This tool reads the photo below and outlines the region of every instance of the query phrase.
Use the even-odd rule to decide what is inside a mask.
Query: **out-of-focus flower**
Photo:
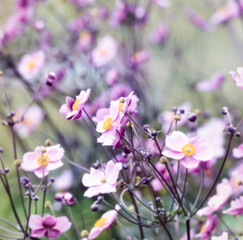
[[[117,83],[118,79],[120,75],[118,71],[115,69],[111,69],[107,72],[106,77],[106,83],[109,85],[115,85],[113,84]]]
[[[92,62],[95,65],[93,66],[99,67],[103,66],[107,64],[116,56],[118,47],[117,43],[112,36],[106,36],[104,37],[98,41],[98,44],[95,49],[94,48],[91,54]]]
[[[59,111],[60,113],[61,114],[66,117],[67,120],[73,120],[81,117],[82,115],[82,111],[85,105],[88,101],[90,94],[91,89],[87,89],[86,91],[82,90],[78,96],[76,96],[76,100],[74,102],[74,99],[70,97],[66,97],[66,104],[63,104],[60,109]]]
[[[223,156],[225,152],[225,148],[224,147],[225,141],[224,130],[227,124],[225,121],[219,118],[213,118],[207,122],[197,129],[197,134],[201,139],[210,143],[214,146],[215,150],[215,156],[217,157],[221,157]]]
[[[235,167],[230,173],[230,179],[232,187],[233,194],[234,196],[238,196],[243,193],[243,163],[241,160],[240,164]]]
[[[162,8],[166,8],[170,6],[171,4],[170,0],[153,0],[154,3],[158,6]]]
[[[24,115],[24,116],[23,120],[18,123],[15,124],[14,127],[18,134],[21,138],[25,138],[31,134],[34,130],[38,128],[38,127],[41,123],[44,117],[44,112],[41,108],[36,105],[34,105],[29,108],[25,114],[26,108],[22,107],[18,109],[17,110],[13,118],[14,121],[18,120],[22,115],[23,113]]]
[[[198,166],[201,160],[202,161],[207,161],[211,160],[214,156],[214,149],[213,145],[203,141],[197,136],[192,137],[188,138],[185,134],[179,131],[173,131],[171,135],[167,135],[166,138],[165,142],[167,149],[163,151],[163,155],[170,158],[174,159],[181,160],[181,164],[187,168],[194,168]]]
[[[56,192],[54,199],[55,197],[55,200],[59,202],[63,202],[66,206],[73,206],[76,202],[76,200],[74,196],[69,192],[58,192],[57,194]]]
[[[228,240],[228,233],[227,232],[223,232],[221,236],[212,236],[212,240]]]
[[[94,0],[68,0],[79,8],[83,8],[89,5],[92,5],[94,2]]]
[[[38,51],[30,54],[27,54],[22,57],[18,66],[18,70],[21,75],[27,80],[29,80],[37,76],[41,71],[44,65],[45,59],[45,53],[41,50]]]
[[[139,51],[135,53],[134,53],[131,59],[131,64],[132,66],[136,66],[141,64],[145,62],[149,59],[150,55],[148,51],[144,50],[140,51]]]
[[[49,174],[49,172],[58,168],[62,166],[63,164],[61,160],[63,158],[64,154],[64,149],[58,145],[53,145],[55,146],[45,147],[39,146],[35,148],[34,152],[29,152],[24,154],[23,159],[23,161],[21,165],[22,169],[26,171],[34,172],[37,177],[40,178]]]
[[[103,214],[99,220],[97,220],[90,232],[88,238],[89,239],[94,239],[98,237],[102,231],[108,229],[115,220],[117,218],[118,212],[120,208],[117,204],[116,206],[116,210],[110,210]]]
[[[83,51],[85,51],[89,50],[94,40],[94,38],[91,32],[87,30],[85,30],[80,33],[79,38],[77,44],[78,48],[79,48]]]
[[[54,239],[58,237],[63,233],[69,230],[71,226],[71,223],[68,219],[68,218],[64,216],[56,218],[53,216],[48,215],[43,218],[38,215],[31,215],[29,222],[29,227],[31,230],[31,237],[38,237],[36,238],[42,237],[46,237],[50,239]]]
[[[238,76],[236,72],[230,71],[229,74],[231,74],[232,77],[234,82],[235,82],[236,86],[242,89],[243,89],[243,67],[239,67],[237,68]]]
[[[229,0],[227,4],[218,9],[211,17],[210,22],[213,24],[220,24],[228,22],[231,19],[236,18],[240,16],[241,16],[242,12],[242,3],[240,0],[239,3],[233,0]]]
[[[236,215],[243,215],[243,196],[239,197],[239,198],[232,201],[231,200],[230,208],[222,212],[225,214]]]
[[[214,231],[217,225],[217,216],[215,215],[212,215],[208,216],[206,223],[201,227],[200,233],[199,233],[194,237],[198,238],[205,240],[208,240]]]
[[[56,179],[55,177],[55,182],[53,184],[54,189],[57,190],[66,190],[70,188],[72,186],[73,176],[72,172],[69,170],[64,170]]]
[[[153,32],[151,35],[150,39],[153,44],[163,44],[164,42],[167,38],[169,34],[169,28],[167,24],[165,23],[161,23]]]
[[[237,147],[232,150],[233,156],[233,157],[238,158],[242,158],[243,156],[243,143],[241,144]]]
[[[209,198],[209,200],[207,206],[199,210],[197,214],[200,216],[207,216],[212,215],[213,212],[217,211],[223,207],[227,202],[228,200],[232,195],[232,187],[230,181],[227,179],[223,179],[222,182],[217,185],[216,190],[216,194]]]
[[[210,31],[214,30],[213,26],[201,16],[193,10],[191,9],[187,9],[186,12],[186,14],[190,22],[191,22],[198,28],[205,31]]]
[[[174,120],[175,113],[171,111],[164,111],[158,116],[157,120],[161,125],[162,123],[162,128],[163,132],[167,132],[168,131],[171,124]],[[182,110],[184,111],[184,113],[180,115],[181,120],[177,122],[177,127],[179,127],[185,125],[188,121],[188,114],[190,113],[191,109],[191,103],[189,102],[184,102],[179,108],[178,106],[179,111]]]
[[[84,186],[89,187],[89,188],[84,194],[84,196],[89,197],[89,198],[95,196],[99,195],[100,193],[104,194],[105,193],[116,192],[117,180],[119,176],[119,173],[122,168],[122,164],[120,163],[114,163],[112,160],[107,163],[106,168],[104,172],[102,171],[91,167],[90,174],[85,173],[82,179],[82,182]]]
[[[196,90],[198,91],[205,92],[209,92],[218,90],[222,84],[225,79],[225,74],[222,72],[216,72],[216,73],[212,75],[209,79],[203,80],[197,83],[195,87]]]

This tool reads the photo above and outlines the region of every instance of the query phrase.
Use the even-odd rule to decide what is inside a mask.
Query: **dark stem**
[[[191,240],[190,235],[190,220],[189,218],[186,222],[187,236],[187,240]]]

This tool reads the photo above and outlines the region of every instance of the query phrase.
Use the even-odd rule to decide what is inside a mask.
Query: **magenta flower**
[[[94,40],[94,38],[91,32],[90,32],[86,30],[85,30],[80,33],[79,38],[77,43],[78,49],[79,47],[82,51],[86,51],[89,50]]]
[[[216,72],[216,73],[212,75],[209,79],[203,80],[197,83],[195,87],[197,91],[206,92],[214,91],[218,90],[225,79],[225,74],[221,72]]]
[[[116,192],[117,180],[119,176],[119,173],[122,168],[122,164],[120,163],[114,163],[112,160],[107,163],[106,168],[104,172],[98,169],[91,168],[91,169],[89,174],[85,173],[82,180],[83,185],[90,188],[84,193],[84,196],[89,197],[89,198],[95,196],[99,195],[101,193],[105,193]]]
[[[44,65],[45,59],[45,55],[43,51],[41,50],[38,51],[30,54],[27,54],[22,57],[20,62],[18,66],[18,70],[21,75],[27,80],[29,80],[33,78],[38,75],[41,71]]]
[[[43,218],[37,215],[31,215],[29,222],[29,226],[31,230],[31,237],[38,237],[36,238],[42,237],[46,237],[50,239],[54,239],[58,237],[63,233],[69,230],[71,226],[71,222],[69,221],[67,217],[64,216],[56,218],[52,216],[49,215]]]
[[[236,148],[235,147],[232,151],[233,155],[233,157],[238,158],[242,158],[243,156],[243,143],[241,144]]]
[[[63,104],[60,109],[59,111],[60,113],[61,114],[66,117],[67,120],[73,120],[81,117],[82,115],[82,111],[85,105],[88,101],[90,94],[91,89],[87,89],[86,91],[82,90],[78,96],[76,96],[76,100],[70,97],[66,97],[66,104]]]
[[[164,23],[162,23],[152,32],[154,33],[152,33],[150,38],[152,43],[155,44],[163,44],[164,42],[167,38],[169,34],[169,29],[168,24]]]
[[[230,208],[226,210],[223,212],[224,214],[237,215],[243,215],[243,196],[240,196],[238,199],[231,201]]]
[[[63,158],[64,154],[64,150],[59,144],[49,147],[45,147],[47,148],[40,146],[36,147],[34,152],[29,152],[24,154],[23,159],[23,161],[21,165],[22,169],[26,171],[34,172],[37,177],[40,178],[49,174],[49,172],[58,168],[62,166],[63,164],[61,160]]]
[[[163,155],[170,158],[174,159],[181,160],[182,165],[186,167],[187,168],[193,168],[197,167],[201,160],[202,161],[207,161],[211,160],[214,156],[214,147],[210,144],[206,142],[202,141],[198,136],[188,138],[185,134],[179,131],[173,131],[171,135],[167,135],[165,141],[167,149],[163,151]]]
[[[153,0],[154,3],[161,8],[166,8],[170,6],[171,4],[170,0]]]
[[[103,66],[110,62],[116,56],[118,45],[117,47],[117,42],[110,36],[106,36],[101,39],[100,39],[96,48],[92,51],[91,56],[94,66],[99,67]]]
[[[102,231],[108,229],[115,220],[117,218],[118,212],[120,208],[117,204],[116,206],[116,210],[110,210],[103,214],[100,219],[96,221],[93,228],[92,228],[88,237],[89,240],[94,239],[98,237]]]
[[[237,68],[238,76],[236,72],[232,71],[229,72],[229,75],[230,73],[232,77],[234,82],[235,82],[236,86],[242,89],[243,89],[243,67],[239,67]]]
[[[149,52],[145,50],[140,50],[142,51],[139,51],[133,54],[133,56],[131,58],[131,64],[132,66],[136,66],[141,64],[149,60],[150,56]]]
[[[217,216],[215,215],[211,215],[209,216],[208,217],[206,223],[202,225],[202,226],[200,231],[201,232],[194,236],[197,238],[201,238],[200,239],[206,240],[210,239],[210,237],[214,231],[217,225]]]
[[[119,70],[113,69],[111,69],[107,72],[106,77],[106,83],[109,85],[115,85],[113,84],[117,83],[118,79],[120,75],[118,71]]]

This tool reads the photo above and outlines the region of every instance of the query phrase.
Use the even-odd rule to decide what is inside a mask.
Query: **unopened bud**
[[[129,121],[126,125],[127,128],[130,128],[131,127],[131,123]]]
[[[49,207],[50,209],[52,205],[50,201],[47,201],[45,204],[45,208],[49,209]]]
[[[45,142],[46,147],[47,146],[51,146],[52,144],[51,140],[50,139],[46,139]]]
[[[125,181],[122,179],[118,181],[118,186],[121,188],[123,188],[125,184]]]
[[[44,153],[46,153],[46,149],[45,148],[41,148],[41,152]]]
[[[89,233],[87,230],[83,230],[80,234],[82,238],[88,237]]]
[[[182,118],[178,115],[175,115],[174,118],[176,121],[180,121],[181,119]]]
[[[159,160],[160,163],[163,164],[167,164],[168,162],[167,158],[164,156],[162,156]]]
[[[125,98],[124,97],[120,97],[119,100],[120,103],[124,103],[125,102]]]
[[[14,162],[15,167],[20,167],[21,163],[22,162],[18,159],[17,158]]]
[[[201,110],[197,108],[194,110],[194,112],[196,115],[200,115],[201,114]]]

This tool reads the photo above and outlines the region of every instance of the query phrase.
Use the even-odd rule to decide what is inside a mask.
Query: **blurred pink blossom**
[[[231,200],[230,208],[222,212],[225,214],[236,215],[243,215],[243,196],[239,197],[239,198],[232,201]]]
[[[199,238],[203,240],[207,240],[210,239],[210,238],[212,234],[216,228],[217,224],[217,216],[215,215],[209,215],[207,219],[205,224],[203,224],[201,228],[200,233],[199,233],[194,237]]]

